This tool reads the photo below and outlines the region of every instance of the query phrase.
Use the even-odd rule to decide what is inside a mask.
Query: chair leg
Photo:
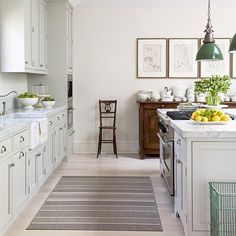
[[[118,158],[117,149],[116,136],[116,132],[117,131],[113,130],[113,149],[114,153],[116,156],[116,158]]]
[[[99,129],[99,137],[98,144],[97,157],[98,158],[101,153],[101,148],[102,142],[101,144],[102,140],[102,131],[103,130]]]

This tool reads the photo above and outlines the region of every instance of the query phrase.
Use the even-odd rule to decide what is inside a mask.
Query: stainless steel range
[[[161,175],[163,178],[169,191],[170,195],[174,196],[174,131],[172,127],[170,125],[171,119],[176,120],[189,120],[193,111],[181,111],[177,110],[179,111],[169,111],[165,114],[164,114],[160,111],[158,111],[158,115],[160,120],[159,123],[159,133],[157,134],[160,140],[160,161]]]

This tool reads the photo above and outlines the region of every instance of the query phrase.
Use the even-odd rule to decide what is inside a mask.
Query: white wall
[[[5,73],[0,73],[0,95],[3,95],[13,90],[18,91],[16,92],[21,93],[27,91],[27,75],[23,74]],[[14,104],[14,97],[16,97],[15,93],[11,95],[8,96],[10,97],[4,98],[0,98],[0,114],[2,110],[2,102],[5,101],[7,102],[7,109],[9,109],[13,108]]]
[[[189,86],[193,85],[193,80],[161,79],[136,79],[136,39],[140,37],[155,37],[159,38],[178,37],[204,37],[203,32],[205,28],[207,16],[207,0],[182,0],[178,1],[170,0],[84,0],[75,11],[75,18],[74,22],[75,28],[74,61],[75,75],[74,84],[75,98],[74,100],[76,109],[75,114],[75,127],[76,131],[75,140],[75,152],[96,152],[97,147],[98,121],[98,108],[97,104],[99,99],[118,99],[118,139],[120,152],[138,152],[138,107],[135,94],[137,90],[141,89],[162,90],[166,86],[171,86],[182,83]],[[236,14],[235,16],[236,0],[214,0],[212,8],[212,19],[215,32],[215,37],[232,37],[235,31]]]

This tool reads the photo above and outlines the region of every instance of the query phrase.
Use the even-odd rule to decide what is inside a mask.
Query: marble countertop
[[[170,123],[171,126],[181,135],[185,138],[236,138],[236,120],[231,121],[226,124],[218,125],[206,125],[194,123],[194,121],[178,120],[173,120],[169,119]],[[224,109],[224,112],[236,118],[236,109]],[[157,109],[157,113],[164,115],[169,111],[175,111],[179,109]]]
[[[9,136],[13,135],[19,131],[29,128],[29,124],[34,120],[38,119],[39,118],[45,118],[57,113],[67,108],[65,107],[67,106],[56,106],[50,109],[39,108],[29,109],[16,109],[8,112],[8,115],[4,116],[0,116],[0,140],[7,138]]]

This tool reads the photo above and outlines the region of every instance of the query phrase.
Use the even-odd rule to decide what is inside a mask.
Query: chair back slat
[[[100,127],[103,127],[104,124],[103,119],[107,119],[105,120],[111,119],[112,125],[114,128],[116,125],[116,118],[117,104],[117,100],[99,100],[99,104],[100,122]]]

